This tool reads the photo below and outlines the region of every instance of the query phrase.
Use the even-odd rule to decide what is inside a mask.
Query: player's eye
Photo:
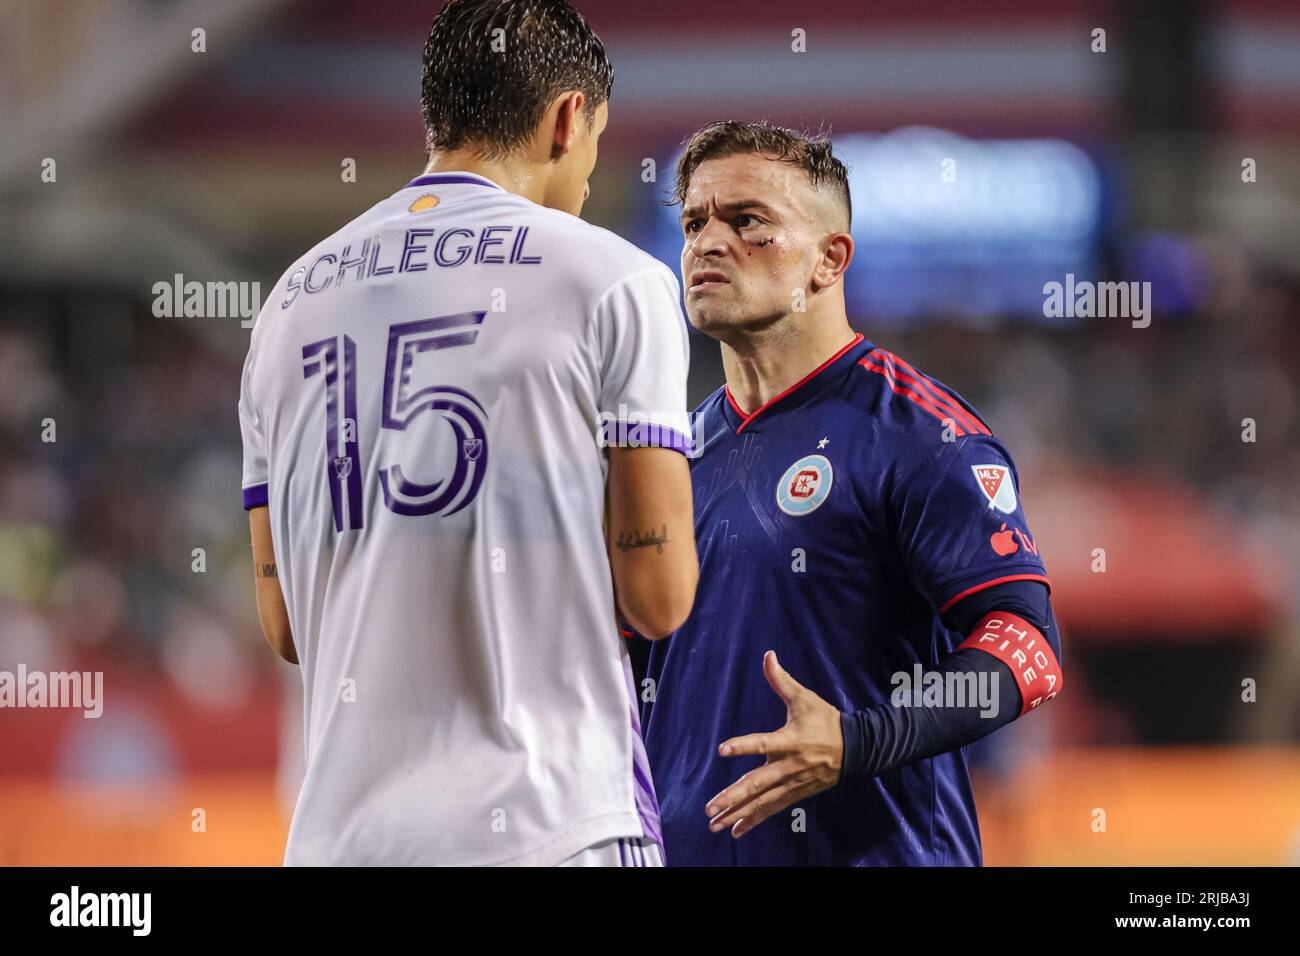
[[[685,233],[689,234],[693,234],[699,231],[703,224],[703,220],[696,218],[685,223],[684,228]]]
[[[735,224],[737,228],[747,228],[759,224],[759,220],[754,216],[750,214],[738,214],[735,219]]]

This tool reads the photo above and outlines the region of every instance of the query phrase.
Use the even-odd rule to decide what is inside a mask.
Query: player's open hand
[[[772,688],[787,706],[787,722],[781,729],[768,733],[756,733],[725,740],[718,749],[721,756],[766,755],[766,764],[751,771],[711,799],[706,808],[713,833],[731,826],[733,838],[742,836],[763,821],[798,801],[833,787],[839,780],[843,757],[843,740],[839,710],[797,682],[781,667],[773,650],[764,654],[764,674]]]

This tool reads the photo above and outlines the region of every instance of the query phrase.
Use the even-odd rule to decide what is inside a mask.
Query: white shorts
[[[664,867],[664,860],[660,846],[644,837],[626,837],[608,840],[582,850],[556,865],[567,867]]]

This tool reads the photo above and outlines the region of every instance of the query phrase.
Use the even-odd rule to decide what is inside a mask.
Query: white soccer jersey
[[[657,807],[641,740],[625,647],[617,632],[611,574],[602,532],[607,454],[601,442],[689,448],[685,401],[688,345],[676,278],[665,266],[612,233],[505,191],[482,177],[455,172],[422,176],[318,245],[284,275],[265,304],[252,333],[240,397],[245,508],[268,504],[275,554],[304,683],[306,773],[289,831],[286,864],[554,864],[610,838],[646,836],[659,842]]]

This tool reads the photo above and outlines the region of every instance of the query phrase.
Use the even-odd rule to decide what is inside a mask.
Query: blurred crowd
[[[153,318],[145,306],[106,288],[6,295],[0,320],[0,650],[0,669],[23,661],[33,670],[87,669],[108,663],[165,673],[187,696],[216,707],[237,707],[270,661],[262,652],[252,596],[248,533],[240,501],[240,448],[236,412],[240,365],[173,320]]]
[[[91,668],[103,662],[165,677],[198,706],[236,710],[279,664],[261,641],[253,602],[247,527],[240,501],[240,445],[236,415],[240,355],[181,321],[153,317],[146,304],[112,288],[13,289],[0,293],[0,670]],[[871,338],[959,390],[983,413],[1016,456],[1024,485],[1049,464],[1159,475],[1195,490],[1283,557],[1285,578],[1300,586],[1300,395],[1300,287],[1293,278],[1251,269],[1248,263],[1208,260],[1216,279],[1203,307],[1136,330],[1120,319],[1083,320],[1064,330],[1013,317],[978,328],[939,317],[901,331],[857,323]],[[692,398],[698,400],[722,382],[714,343],[695,335]],[[1254,442],[1243,442],[1244,419],[1254,420]],[[1034,499],[1038,512],[1052,503]]]

